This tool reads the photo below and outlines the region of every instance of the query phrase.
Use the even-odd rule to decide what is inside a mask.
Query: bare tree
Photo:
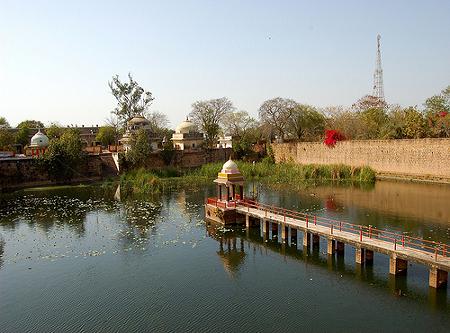
[[[252,117],[245,111],[238,111],[236,112],[231,112],[225,115],[222,122],[224,130],[224,134],[229,134],[229,135],[238,137],[242,136],[251,128],[257,127],[257,121]]]
[[[198,101],[192,104],[192,109],[190,116],[195,123],[198,124],[205,135],[206,143],[207,147],[213,147],[217,140],[220,130],[220,124],[226,115],[234,110],[234,107],[231,101],[225,97],[203,101]]]
[[[294,100],[277,97],[264,102],[259,109],[259,115],[262,122],[270,129],[272,133],[276,134],[280,140],[284,139],[287,131],[289,119],[291,117],[293,110],[297,104]]]

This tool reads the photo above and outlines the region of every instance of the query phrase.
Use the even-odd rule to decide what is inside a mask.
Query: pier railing
[[[288,219],[302,220],[306,225],[307,230],[309,226],[316,225],[329,228],[330,234],[336,233],[337,236],[339,232],[345,231],[359,236],[360,243],[368,239],[376,239],[391,242],[394,250],[400,250],[403,248],[423,253],[424,252],[435,256],[436,261],[439,256],[446,257],[450,257],[450,246],[444,243],[438,242],[431,240],[427,240],[417,237],[408,236],[403,233],[382,230],[372,226],[359,225],[315,215],[296,211],[262,203],[252,200],[244,199],[237,202],[237,206],[241,206],[246,207],[248,211],[253,208],[263,212],[266,217],[270,217],[270,215],[277,215],[285,221]],[[232,203],[236,206],[236,202]]]

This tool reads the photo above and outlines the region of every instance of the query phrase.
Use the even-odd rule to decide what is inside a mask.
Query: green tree
[[[12,150],[12,149],[14,142],[14,136],[10,131],[9,129],[0,127],[0,150]]]
[[[5,117],[0,117],[0,128],[10,128],[10,125],[8,121],[7,121]]]
[[[85,154],[83,151],[83,146],[78,131],[74,129],[68,129],[58,138],[54,138],[50,141],[49,146],[43,157],[41,157],[41,162],[49,174],[51,178],[59,180],[71,180],[77,173],[77,169],[83,160]]]
[[[151,92],[145,90],[139,86],[137,82],[133,80],[131,74],[128,74],[129,82],[121,82],[118,75],[113,76],[112,81],[108,83],[112,93],[118,103],[112,112],[118,119],[123,127],[125,127],[127,121],[136,116],[143,115],[148,109],[154,99]]]
[[[130,163],[134,168],[144,166],[146,161],[148,157],[152,151],[152,149],[148,134],[145,129],[141,128],[133,134],[131,139],[129,151],[126,154],[126,161]]]
[[[228,98],[224,97],[223,98],[213,99],[205,101],[198,101],[192,104],[192,109],[190,116],[196,124],[198,124],[205,135],[206,146],[210,148],[214,147],[217,141],[220,131],[220,124],[226,115],[234,110],[232,102]]]
[[[37,128],[41,129],[44,128],[44,124],[40,121],[34,120],[26,120],[21,122],[17,125],[17,129],[18,128],[26,127],[30,129],[33,128]]]
[[[50,126],[46,128],[46,135],[47,135],[49,139],[53,139],[60,138],[66,130],[65,128],[64,128],[60,125],[56,123],[51,123],[51,125]]]
[[[103,146],[106,146],[114,144],[116,140],[116,131],[114,127],[110,126],[103,126],[102,128],[101,126],[96,136],[96,141],[100,141]]]
[[[294,100],[279,97],[264,101],[259,110],[259,115],[261,123],[264,124],[269,131],[270,139],[274,135],[278,135],[278,139],[282,141],[285,137],[288,129],[289,120],[295,107],[298,105]]]
[[[288,125],[287,129],[291,134],[294,138],[301,140],[316,140],[320,139],[323,135],[325,127],[325,118],[323,114],[318,111],[315,107],[309,105],[303,104],[297,104],[293,109],[290,116],[288,120]]]
[[[19,128],[18,126],[18,130],[15,135],[15,142],[16,144],[20,144],[24,147],[29,144],[29,137],[30,131],[28,126],[22,124]]]
[[[450,137],[450,86],[445,89],[438,95],[433,96],[427,99],[425,103],[425,112],[427,120],[428,130],[430,136],[435,137]]]
[[[359,113],[364,125],[364,130],[363,139],[379,139],[388,120],[388,118],[385,109],[381,108],[370,108]]]

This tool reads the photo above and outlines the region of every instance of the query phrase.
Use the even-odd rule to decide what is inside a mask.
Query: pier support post
[[[313,246],[319,246],[320,240],[320,236],[316,234],[313,234],[312,236],[312,240]]]
[[[355,260],[357,264],[363,264],[365,261],[365,250],[364,248],[360,248],[356,247],[355,250]]]
[[[344,254],[345,244],[344,242],[336,241],[336,252],[339,254]]]
[[[303,233],[303,246],[308,248],[310,245],[310,233],[309,233],[305,231]]]
[[[436,267],[431,267],[429,273],[429,286],[433,288],[439,288],[447,285],[448,281],[448,272],[446,271],[441,270]]]
[[[250,228],[250,219],[248,214],[246,214],[245,217],[245,222],[246,228]]]
[[[285,243],[286,241],[286,226],[282,223],[280,223],[281,230],[281,234],[282,242]]]
[[[389,273],[393,275],[402,274],[402,273],[406,273],[407,269],[407,261],[403,259],[397,258],[395,256],[391,256],[390,258]]]
[[[336,244],[335,240],[331,239],[327,239],[327,254],[332,255],[335,253],[335,249],[336,245],[335,242]]]
[[[292,230],[290,226],[288,226],[288,245],[291,246],[292,238]]]
[[[373,263],[374,254],[375,253],[371,250],[366,249],[365,252],[365,259],[366,263]]]
[[[267,234],[267,226],[266,219],[262,218],[261,220],[263,233],[266,234]]]

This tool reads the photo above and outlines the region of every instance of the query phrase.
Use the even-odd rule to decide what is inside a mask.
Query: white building
[[[187,151],[198,150],[202,148],[204,141],[204,135],[198,131],[197,126],[193,123],[186,117],[186,120],[180,123],[177,127],[174,134],[173,134],[171,139],[176,150],[182,150]]]

